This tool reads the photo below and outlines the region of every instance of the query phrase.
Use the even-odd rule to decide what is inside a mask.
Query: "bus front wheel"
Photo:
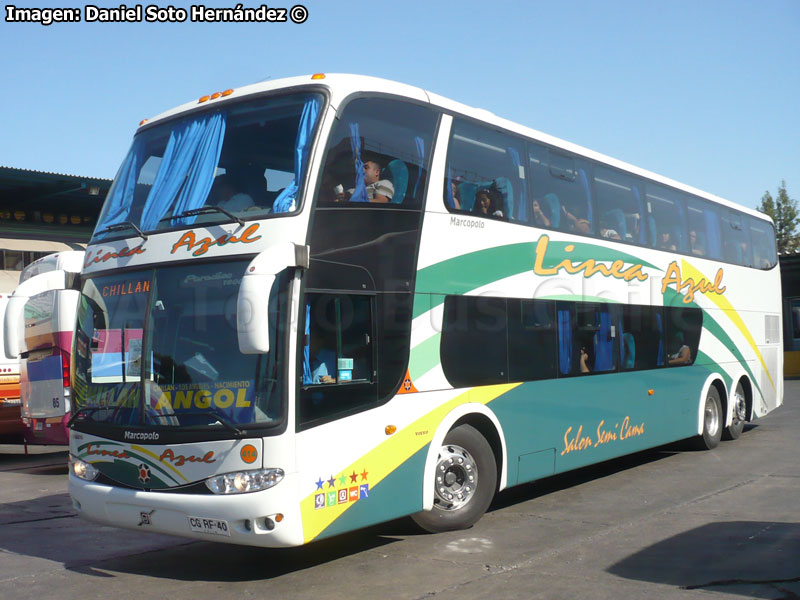
[[[719,444],[722,434],[724,419],[722,412],[721,403],[718,391],[714,385],[710,385],[703,408],[703,430],[701,435],[696,438],[696,447],[701,450],[710,450],[714,448]]]
[[[434,479],[434,504],[432,510],[419,512],[411,517],[423,530],[433,533],[469,528],[480,519],[487,509],[494,495],[497,483],[497,468],[493,452],[488,442],[476,429],[468,425],[461,425],[450,431],[446,436],[438,454]]]

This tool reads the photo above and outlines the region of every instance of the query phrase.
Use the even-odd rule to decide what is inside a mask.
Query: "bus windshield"
[[[136,136],[109,192],[93,236],[93,243],[114,236],[127,236],[172,228],[259,218],[296,210],[299,186],[302,181],[322,99],[322,95],[306,93],[267,98],[254,102],[236,104],[222,110],[195,113],[180,119],[173,119],[146,129]]]
[[[281,316],[286,314],[285,301],[286,276],[278,277],[269,298],[271,352],[265,354],[243,355],[238,350],[236,312],[238,289],[248,261],[197,264],[98,277],[85,281],[79,305],[76,330],[74,391],[76,411],[83,410],[87,422],[145,427],[269,426],[279,423],[283,415],[282,388],[279,376],[283,352],[281,345]]]

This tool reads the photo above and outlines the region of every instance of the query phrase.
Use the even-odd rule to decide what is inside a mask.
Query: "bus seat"
[[[549,209],[550,217],[550,223],[551,227],[557,228],[560,226],[561,204],[556,193],[548,192],[543,199]]]
[[[478,187],[476,184],[469,182],[462,182],[458,186],[461,210],[467,211],[471,211],[474,205],[476,194]]]
[[[633,369],[635,364],[635,340],[632,333],[623,333],[623,369]]]
[[[389,162],[384,173],[394,186],[394,194],[391,200],[392,203],[402,203],[405,197],[408,185],[409,174],[407,165],[401,160],[396,159]]]
[[[618,234],[622,240],[626,240],[627,230],[625,219],[625,215],[621,209],[614,209],[607,211],[604,215],[604,220],[609,228],[614,229]]]

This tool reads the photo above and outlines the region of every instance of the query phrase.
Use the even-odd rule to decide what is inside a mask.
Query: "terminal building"
[[[27,170],[0,166],[0,294],[10,294],[17,286],[21,270],[36,259],[51,253],[64,250],[82,250],[87,244],[112,181],[105,179]]]

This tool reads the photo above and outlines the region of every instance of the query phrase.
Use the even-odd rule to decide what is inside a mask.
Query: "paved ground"
[[[207,597],[256,598],[393,598],[462,600],[492,598],[716,598],[800,599],[800,381],[788,382],[785,405],[747,430],[739,441],[723,443],[713,452],[693,452],[677,447],[662,448],[501,493],[488,514],[470,531],[431,536],[417,534],[402,520],[297,549],[279,550],[244,548],[113,529],[81,521],[73,513],[66,490],[66,449],[39,448],[27,458],[17,446],[0,446],[0,596],[3,600],[57,598],[117,598],[193,600]]]

